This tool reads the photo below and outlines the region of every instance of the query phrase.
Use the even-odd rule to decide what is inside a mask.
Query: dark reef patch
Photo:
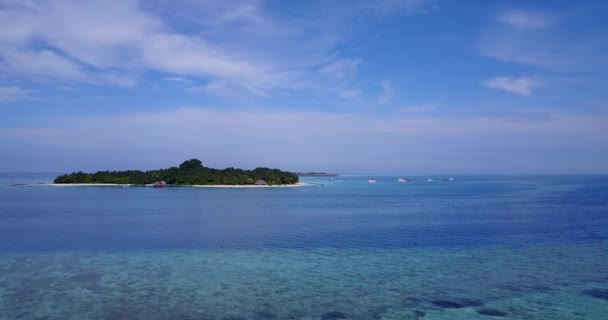
[[[321,319],[324,320],[332,320],[347,319],[346,315],[344,313],[336,311],[331,311],[323,314],[322,313]]]
[[[554,289],[548,286],[540,284],[520,283],[505,283],[497,286],[498,288],[514,292],[539,292],[544,293],[553,291]]]
[[[415,307],[419,306],[422,301],[422,299],[414,297],[404,297],[406,298],[402,299],[401,304],[402,305],[405,307]]]
[[[484,305],[484,301],[477,299],[460,299],[446,300],[440,299],[442,300],[432,300],[431,303],[436,306],[439,307],[447,309],[454,308],[478,307]]]
[[[390,308],[386,306],[379,306],[375,307],[369,308],[367,314],[369,319],[381,319],[383,314]]]
[[[172,315],[170,319],[175,320],[212,320],[214,319],[211,315],[195,313],[189,314],[191,313],[186,313],[184,314],[176,314]]]
[[[507,315],[507,313],[505,312],[493,309],[481,309],[477,311],[478,313],[478,314],[487,316],[502,317],[506,317]]]
[[[595,288],[593,289],[589,289],[582,291],[583,294],[589,296],[600,299],[607,300],[608,300],[608,289],[599,289]]]
[[[259,311],[255,313],[256,320],[257,319],[273,319],[277,318],[276,314],[273,313],[268,311]]]
[[[462,308],[463,306],[458,303],[450,301],[444,300],[434,300],[432,301],[431,301],[433,305],[443,308]]]
[[[421,318],[425,317],[426,313],[422,311],[416,310],[413,311],[417,318]]]
[[[111,320],[127,320],[136,318],[137,314],[137,312],[133,310],[131,310],[124,308],[116,308],[118,309],[111,310],[105,315],[104,319]]]
[[[213,315],[197,310],[190,310],[181,306],[176,306],[162,311],[164,312],[158,315],[160,319],[183,320],[215,320],[215,317]]]

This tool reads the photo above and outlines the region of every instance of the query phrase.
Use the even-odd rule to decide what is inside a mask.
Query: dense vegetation
[[[173,167],[166,169],[143,171],[136,170],[122,171],[99,171],[93,174],[78,172],[57,177],[54,181],[56,183],[106,183],[129,184],[151,184],[160,181],[164,181],[168,184],[173,185],[244,185],[253,184],[259,180],[265,180],[269,185],[286,184],[293,184],[298,182],[298,177],[296,174],[275,169],[263,168],[257,168],[253,170],[246,170],[231,168],[227,168],[222,170],[204,167],[201,161],[197,159],[192,159],[182,163],[179,167]]]

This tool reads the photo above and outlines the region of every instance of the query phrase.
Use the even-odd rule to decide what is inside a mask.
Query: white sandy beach
[[[100,183],[79,183],[69,184],[55,183],[52,183],[48,184],[40,184],[35,186],[40,186],[61,187],[128,187],[133,186],[130,184],[120,184],[106,183],[108,184]],[[31,185],[25,185],[28,186],[33,186]]]
[[[193,185],[190,187],[201,188],[275,188],[296,187],[300,187],[313,186],[315,185],[300,183],[295,183],[297,184],[281,185]]]

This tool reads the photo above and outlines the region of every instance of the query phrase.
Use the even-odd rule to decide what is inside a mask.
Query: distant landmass
[[[296,174],[301,177],[333,177],[338,176],[338,174],[321,172],[297,172]]]
[[[218,169],[205,167],[199,159],[192,159],[184,162],[178,167],[146,171],[133,170],[123,171],[100,171],[93,173],[76,172],[59,176],[53,182],[57,184],[129,184],[138,185],[153,184],[163,182],[168,185],[286,185],[298,183],[299,179],[297,174],[276,169],[259,167],[253,170],[246,170],[234,168]]]

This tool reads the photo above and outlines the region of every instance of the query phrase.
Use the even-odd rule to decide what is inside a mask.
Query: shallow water
[[[427,184],[426,177],[413,177],[410,183],[396,183],[397,176],[375,176],[376,184],[367,183],[368,176],[348,176],[308,180],[324,187],[273,189],[221,189],[81,188],[9,187],[10,182],[48,182],[48,176],[0,175],[0,315],[0,319],[417,319],[605,319],[608,308],[608,182],[603,176],[515,177],[461,176],[451,183],[434,176],[435,182]]]

